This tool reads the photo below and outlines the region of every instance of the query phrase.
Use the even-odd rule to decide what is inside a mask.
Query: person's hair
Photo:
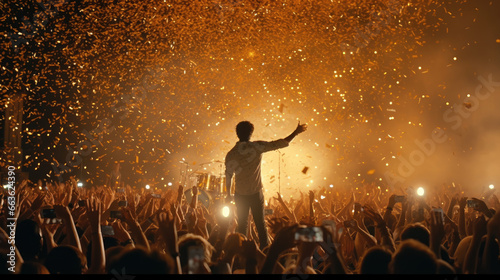
[[[18,223],[16,230],[16,246],[24,260],[35,260],[39,256],[42,251],[43,247],[43,241],[40,228],[36,222],[30,219],[26,219]]]
[[[436,274],[438,265],[436,255],[429,249],[431,248],[416,240],[410,239],[401,242],[400,246],[393,256],[392,260],[389,264],[389,271],[393,274]]]
[[[204,258],[207,263],[211,262],[212,255],[215,249],[206,239],[199,235],[197,235],[190,233],[188,233],[179,238],[178,242],[179,254],[181,265],[183,267],[188,264],[188,250],[190,246],[202,246],[204,250]]]
[[[421,223],[417,222],[417,223],[410,224],[406,226],[403,230],[401,234],[401,241],[412,239],[416,240],[424,244],[424,245],[429,246],[430,234],[429,230]]]
[[[365,253],[360,263],[359,270],[359,274],[389,274],[389,264],[392,258],[392,253],[387,249],[381,246],[375,246],[368,249]]]
[[[152,249],[148,252],[144,247],[136,247],[135,248],[125,249],[118,255],[111,259],[107,270],[107,274],[120,274],[124,273],[133,275],[136,274],[170,274],[174,273],[174,261],[171,256],[161,252],[156,249]]]
[[[438,265],[437,270],[437,274],[452,275],[456,274],[456,271],[454,267],[446,261],[442,259],[438,259],[437,262]]]
[[[61,245],[50,250],[44,262],[45,267],[48,269],[51,274],[81,274],[83,273],[87,263],[85,255],[77,248],[73,246],[67,245]]]
[[[253,124],[248,121],[243,121],[239,123],[238,123],[236,127],[236,132],[238,137],[240,141],[249,141],[252,134],[254,130],[254,128]]]
[[[106,250],[109,248],[117,246],[121,246],[118,240],[114,237],[108,236],[104,236],[103,239],[104,250]],[[90,241],[87,247],[86,255],[87,261],[87,265],[90,266],[92,261],[92,248],[93,246],[92,241]]]
[[[42,264],[34,261],[27,261],[22,264],[20,269],[19,274],[30,274],[34,275],[45,274],[50,274],[49,270]]]

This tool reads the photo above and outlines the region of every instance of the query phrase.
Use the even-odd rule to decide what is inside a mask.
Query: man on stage
[[[292,140],[299,134],[307,130],[307,125],[298,123],[297,127],[290,135],[285,138],[273,141],[250,141],[254,128],[253,124],[247,121],[242,121],[236,125],[236,133],[239,139],[235,146],[227,153],[225,160],[226,172],[225,170],[227,194],[226,202],[231,201],[231,193],[230,195],[233,174],[235,177],[235,191],[234,198],[238,223],[237,232],[247,235],[249,209],[251,209],[253,218],[257,229],[260,242],[259,248],[264,249],[269,243],[264,217],[264,205],[263,186],[261,178],[261,161],[263,153],[287,147]]]

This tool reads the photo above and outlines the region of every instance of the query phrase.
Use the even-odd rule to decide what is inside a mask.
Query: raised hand
[[[364,215],[374,221],[376,225],[381,226],[385,226],[386,224],[386,223],[383,218],[379,213],[369,206],[365,204],[364,209]]]
[[[113,228],[115,233],[115,237],[122,243],[127,241],[131,239],[131,237],[129,233],[123,226],[121,221],[120,220],[116,220],[112,225]]]
[[[482,200],[475,198],[471,198],[471,200],[475,201],[478,206],[474,209],[482,213],[488,217],[492,217],[493,215],[490,211],[485,202]]]
[[[473,221],[473,235],[480,237],[481,237],[487,234],[487,223],[485,219],[484,215],[481,215]]]
[[[167,249],[170,254],[174,254],[178,253],[177,231],[176,229],[175,220],[173,214],[168,211],[166,212],[159,212],[157,216],[158,224],[161,235],[167,245]]]
[[[91,228],[92,233],[102,232],[101,231],[100,227],[101,219],[101,206],[102,208],[101,202],[94,198],[92,198],[86,201],[86,216],[88,221]]]
[[[299,134],[305,132],[307,129],[307,124],[300,124],[300,121],[298,121],[298,124],[295,130],[296,133]]]
[[[458,203],[460,208],[460,209],[464,209],[466,205],[468,197],[461,197]]]
[[[37,196],[33,201],[31,205],[31,209],[32,211],[36,211],[40,209],[42,206],[46,196],[46,193],[42,192],[39,192]]]
[[[498,239],[500,236],[500,211],[497,211],[495,215],[491,218],[489,220],[487,226],[487,232],[492,235],[497,237]]]

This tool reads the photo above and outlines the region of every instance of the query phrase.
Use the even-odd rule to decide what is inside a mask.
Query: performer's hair
[[[254,130],[254,128],[253,124],[248,121],[243,121],[239,123],[238,123],[236,127],[236,132],[238,137],[240,141],[249,141],[250,138]]]

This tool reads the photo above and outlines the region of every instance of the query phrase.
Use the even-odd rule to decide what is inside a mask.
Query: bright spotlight
[[[494,185],[492,184],[490,184],[489,187],[489,189],[494,189]]]
[[[168,186],[172,186],[172,182],[168,182],[167,186],[168,184]]]
[[[150,188],[150,186],[148,184],[144,187],[149,190]]]
[[[224,206],[222,209],[222,215],[227,218],[229,216],[230,210],[228,206]]]
[[[82,182],[78,182],[77,185],[77,187],[83,187],[83,183]]]
[[[425,195],[423,194],[425,193],[424,188],[420,187],[417,189],[417,195],[421,196]]]
[[[332,188],[335,186],[332,184],[331,183],[329,187]]]

